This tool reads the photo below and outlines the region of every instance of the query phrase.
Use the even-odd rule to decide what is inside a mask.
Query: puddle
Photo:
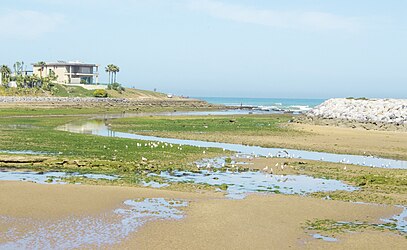
[[[312,237],[316,239],[320,239],[324,241],[331,242],[336,242],[339,240],[333,237],[324,236],[320,234],[313,234]]]
[[[167,183],[161,183],[154,181],[150,181],[148,182],[142,181],[142,185],[145,187],[160,188],[169,186],[169,184]]]
[[[397,206],[403,208],[403,211],[399,214],[387,219],[380,219],[385,223],[394,223],[395,225],[395,229],[404,233],[407,233],[407,207],[405,206]],[[391,226],[390,228],[392,228]]]
[[[0,150],[0,153],[12,154],[23,155],[52,155],[55,153],[45,152],[36,151],[26,150]]]
[[[151,198],[147,199],[129,200],[124,202],[123,208],[119,208],[108,214],[105,214],[98,217],[86,217],[72,218],[56,221],[38,221],[30,219],[12,218],[4,216],[0,216],[0,224],[11,225],[5,232],[3,236],[4,240],[0,245],[0,249],[66,249],[89,248],[99,248],[118,243],[132,233],[136,231],[143,225],[148,222],[160,219],[171,220],[176,220],[181,219],[185,216],[180,208],[188,205],[187,201],[181,200],[168,200],[161,198]]]
[[[185,145],[207,148],[219,148],[240,153],[269,157],[294,158],[300,158],[304,159],[340,163],[354,164],[372,167],[407,169],[407,161],[396,160],[376,157],[357,155],[351,155],[317,152],[302,150],[298,150],[278,148],[268,148],[256,146],[249,146],[237,144],[212,142],[193,140],[186,140],[170,138],[166,138],[151,136],[146,136],[128,133],[112,131],[102,120],[88,120],[80,122],[67,124],[58,128],[59,130],[77,133],[90,134],[109,137],[114,137],[134,139],[148,141],[156,141],[165,143]]]
[[[206,184],[216,186],[223,186],[227,184],[226,197],[233,199],[242,199],[250,193],[254,193],[258,192],[269,193],[295,194],[304,195],[315,192],[324,192],[340,190],[349,191],[357,190],[357,188],[345,184],[336,180],[330,180],[301,175],[272,175],[259,172],[213,172],[205,170],[196,173],[181,171],[171,173],[163,172],[159,175],[155,174],[150,174],[150,176],[158,176],[163,178],[170,182],[188,182],[200,184]]]
[[[77,173],[55,172],[46,172],[42,173],[38,172],[29,172],[7,171],[0,171],[0,181],[25,181],[37,183],[42,184],[66,184],[62,180],[63,178],[76,177],[82,177],[86,178],[99,180],[100,179],[110,180],[114,180],[118,178],[117,176],[112,176],[101,174],[81,174]]]

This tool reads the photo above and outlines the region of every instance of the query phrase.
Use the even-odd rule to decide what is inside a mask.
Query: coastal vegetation
[[[46,64],[43,62],[39,62],[35,65],[41,66],[39,71],[40,75],[39,76],[35,74],[30,75],[25,71],[24,66],[24,62],[17,62],[13,65],[14,71],[13,75],[10,69],[7,65],[3,65],[0,67],[2,87],[5,88],[10,88],[9,83],[14,81],[16,85],[15,87],[19,89],[23,89],[32,88],[41,89],[45,91],[53,91],[54,83],[57,78],[54,71],[51,70],[47,77],[42,77],[43,67]]]
[[[102,89],[98,89],[93,92],[93,96],[96,97],[104,98],[108,97],[108,93],[106,91]]]

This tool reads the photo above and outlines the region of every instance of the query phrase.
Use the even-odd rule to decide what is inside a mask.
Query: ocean
[[[207,101],[207,102],[215,104],[221,104],[229,106],[237,106],[250,107],[256,110],[269,111],[282,111],[301,112],[305,112],[320,104],[327,99],[305,99],[283,98],[250,98],[228,97],[195,97],[195,98]]]

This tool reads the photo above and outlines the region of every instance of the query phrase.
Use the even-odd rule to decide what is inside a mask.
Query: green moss
[[[309,220],[305,223],[304,229],[321,233],[327,233],[332,235],[341,234],[349,232],[354,232],[358,231],[371,230],[383,231],[386,230],[394,232],[397,232],[396,225],[397,224],[391,223],[379,224],[363,222],[340,222],[328,219],[318,219],[313,221]],[[398,232],[400,234],[405,234],[401,232]]]
[[[224,191],[226,191],[228,189],[228,185],[226,184],[222,184],[218,186],[219,188],[220,189]]]

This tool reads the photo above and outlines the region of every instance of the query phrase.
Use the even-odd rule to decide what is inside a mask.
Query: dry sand
[[[178,221],[157,221],[148,223],[121,243],[113,246],[106,246],[106,248],[127,249],[250,249],[325,248],[386,248],[390,246],[394,249],[401,249],[406,247],[406,238],[388,233],[366,232],[341,235],[338,243],[328,243],[314,239],[302,228],[307,219],[329,219],[345,221],[360,221],[377,222],[379,218],[387,217],[400,212],[400,208],[372,205],[355,204],[337,201],[328,201],[306,197],[279,195],[253,195],[243,200],[227,200],[214,193],[199,194],[195,193],[179,192],[142,188],[76,185],[44,185],[20,182],[11,182],[1,181],[0,186],[0,215],[5,216],[23,218],[34,218],[39,220],[56,219],[70,216],[97,215],[121,206],[122,202],[127,199],[154,197],[173,198],[181,198],[191,201],[186,209],[186,218]],[[0,227],[0,232],[5,231],[9,225],[2,223]],[[0,243],[3,238],[0,233]]]

